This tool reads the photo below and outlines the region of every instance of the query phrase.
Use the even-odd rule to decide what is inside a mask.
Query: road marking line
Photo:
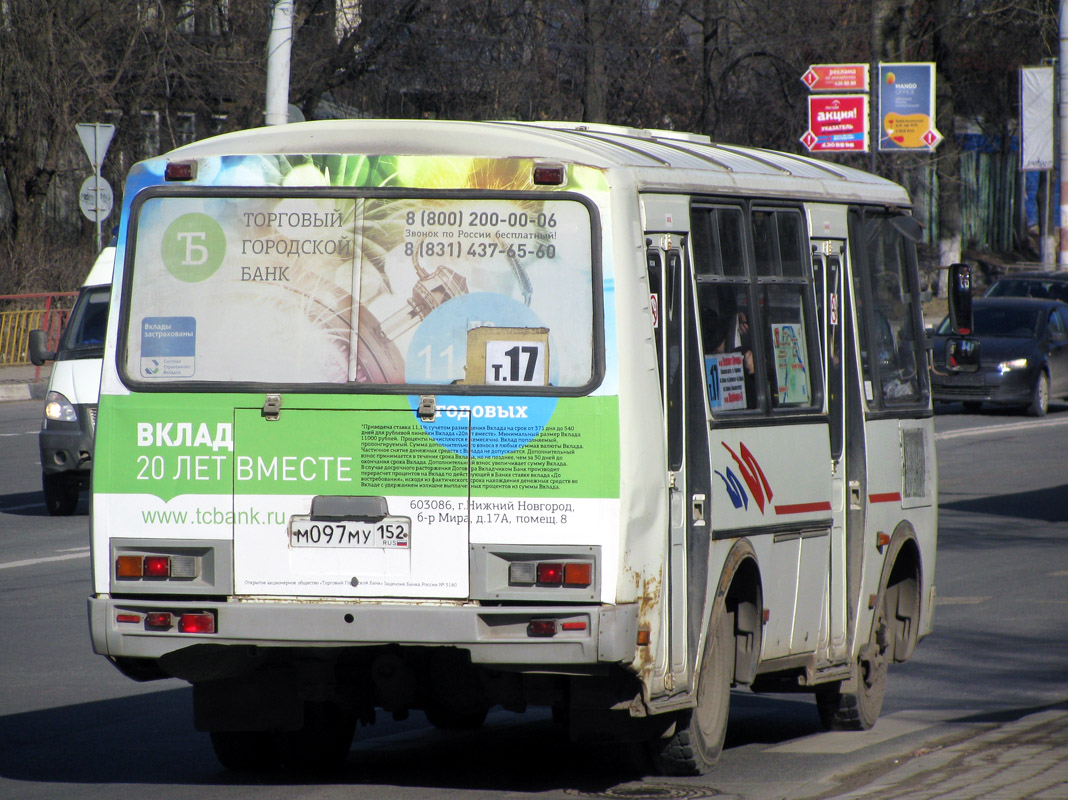
[[[90,557],[88,552],[80,552],[78,553],[70,553],[63,555],[36,558],[10,562],[0,563],[0,569],[14,568],[19,567],[36,565],[44,563]]]
[[[1059,419],[1008,423],[1001,425],[978,427],[943,432],[934,434],[937,441],[970,436],[986,435],[1003,431],[1007,431],[1064,425],[1068,425],[1068,418],[1057,418]]]
[[[938,596],[936,599],[936,605],[974,605],[979,604],[991,599],[991,596],[975,596],[969,597],[965,596],[957,597],[944,597]]]
[[[65,548],[61,548],[57,549],[57,552],[64,553],[68,552],[75,553],[73,552],[85,553],[89,552],[91,548],[88,546],[80,546],[82,547]]]

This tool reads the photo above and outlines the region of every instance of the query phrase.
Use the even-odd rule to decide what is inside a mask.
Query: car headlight
[[[50,420],[69,422],[76,422],[78,418],[77,413],[72,404],[62,394],[53,391],[47,394],[45,400],[44,413],[46,418]]]
[[[999,373],[1003,374],[1013,370],[1026,368],[1028,364],[1028,359],[1024,357],[1001,362],[998,364],[997,369]]]

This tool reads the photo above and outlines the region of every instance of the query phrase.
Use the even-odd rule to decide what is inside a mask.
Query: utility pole
[[[1057,67],[1058,71],[1059,151],[1058,158],[1060,194],[1059,203],[1060,242],[1059,246],[1058,269],[1068,269],[1068,1],[1059,0],[1059,57]]]
[[[289,117],[290,58],[292,41],[293,0],[274,0],[272,24],[267,47],[267,71],[265,125],[287,124]]]

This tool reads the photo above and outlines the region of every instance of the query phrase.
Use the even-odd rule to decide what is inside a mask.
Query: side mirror
[[[966,336],[972,333],[973,327],[972,298],[970,269],[968,265],[959,263],[950,266],[949,301],[949,312],[951,327],[954,333]]]
[[[47,331],[40,329],[36,329],[29,332],[28,341],[29,356],[32,364],[36,366],[40,366],[55,359],[57,353],[47,349],[48,341],[48,335]]]

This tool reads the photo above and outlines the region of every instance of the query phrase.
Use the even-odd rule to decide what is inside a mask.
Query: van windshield
[[[468,386],[547,391],[588,386],[594,379],[594,221],[590,207],[576,196],[522,193],[452,196],[354,196],[350,190],[206,190],[202,196],[154,194],[136,204],[129,313],[126,320],[125,375],[134,383],[184,382]]]
[[[62,336],[56,360],[90,358],[102,358],[110,297],[110,286],[85,287],[78,297]]]

